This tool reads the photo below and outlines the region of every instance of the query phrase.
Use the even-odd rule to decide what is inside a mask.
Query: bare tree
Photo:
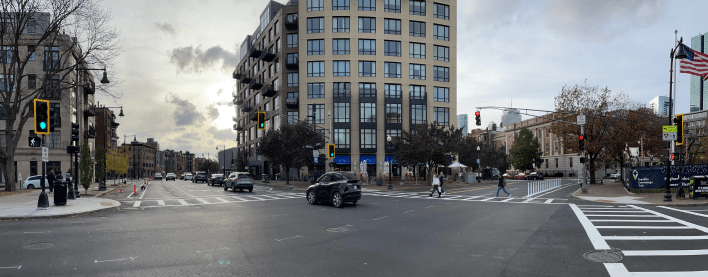
[[[0,68],[3,77],[0,81],[0,105],[4,113],[4,134],[0,134],[0,163],[6,182],[6,191],[14,191],[18,189],[15,178],[15,152],[26,123],[33,115],[33,98],[46,98],[61,99],[63,106],[72,107],[74,96],[73,92],[79,86],[98,91],[115,98],[121,97],[111,89],[115,82],[111,86],[95,87],[92,75],[85,71],[80,71],[84,82],[76,83],[77,66],[84,69],[95,67],[113,69],[112,65],[120,47],[119,34],[115,29],[109,26],[111,15],[100,7],[100,0],[2,0],[0,4]],[[43,77],[37,75],[37,66],[41,63]]]

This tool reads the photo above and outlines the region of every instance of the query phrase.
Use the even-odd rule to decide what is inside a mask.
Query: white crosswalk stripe
[[[304,193],[284,192],[266,195],[241,195],[237,196],[233,195],[225,195],[220,197],[208,196],[194,197],[176,198],[154,199],[145,199],[137,201],[122,201],[128,203],[132,203],[132,207],[152,208],[153,207],[175,207],[184,206],[207,205],[249,202],[277,200],[302,199],[305,199]]]
[[[435,192],[432,198],[429,196],[431,192],[407,192],[385,191],[368,190],[361,193],[364,195],[399,198],[420,199],[432,199],[443,200],[464,201],[487,202],[521,203],[538,204],[567,204],[568,199],[550,198],[520,198],[494,197],[494,195],[480,195],[476,196],[462,195],[456,194],[458,195],[445,196],[438,198]]]
[[[657,244],[663,246],[658,248],[664,248],[673,247],[674,249],[646,249],[650,242],[659,241],[670,241],[674,242],[687,241],[695,241],[695,245],[703,245],[707,248],[708,235],[695,235],[696,231],[708,234],[708,228],[672,217],[652,210],[632,205],[622,206],[603,206],[579,205],[569,204],[582,225],[595,249],[615,252],[629,258],[624,259],[616,263],[603,263],[606,269],[611,277],[628,276],[644,277],[663,276],[708,276],[708,271],[687,271],[679,267],[671,268],[672,271],[650,272],[630,272],[625,265],[633,262],[626,260],[635,257],[642,257],[642,259],[655,259],[662,260],[669,256],[680,256],[686,258],[696,256],[708,256],[708,249],[685,249],[685,245]],[[648,235],[647,232],[651,230],[672,230],[681,229],[691,233],[677,233],[682,235]],[[615,243],[623,249],[612,248],[610,243]],[[701,260],[705,260],[705,257],[697,257]],[[647,219],[648,217],[661,219]]]

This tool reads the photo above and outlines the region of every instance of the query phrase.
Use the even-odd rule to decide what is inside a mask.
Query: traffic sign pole
[[[582,157],[585,161],[582,165],[581,179],[582,179],[581,193],[586,194],[584,193],[588,193],[588,184],[587,180],[586,171],[587,159],[585,154],[585,150],[582,150]],[[577,124],[580,125],[581,129],[581,135],[583,138],[585,137],[584,132],[584,126],[586,123],[585,116],[581,114],[577,116]]]

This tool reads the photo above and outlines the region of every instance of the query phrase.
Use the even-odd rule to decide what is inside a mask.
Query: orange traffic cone
[[[120,193],[124,192],[122,190],[122,186],[120,186]]]

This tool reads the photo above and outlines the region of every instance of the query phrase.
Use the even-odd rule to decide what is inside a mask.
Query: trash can
[[[262,183],[269,183],[269,175],[265,174],[262,174]]]
[[[54,205],[60,206],[62,205],[66,205],[67,201],[67,183],[63,182],[55,182],[54,187]]]

